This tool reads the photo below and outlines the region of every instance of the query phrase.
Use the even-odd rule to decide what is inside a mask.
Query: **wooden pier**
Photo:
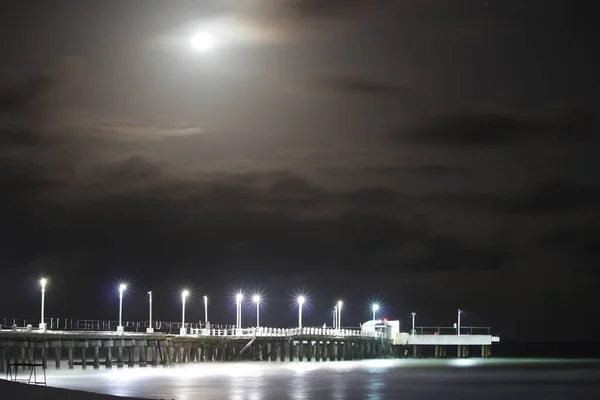
[[[310,328],[288,329],[261,328],[241,330],[198,330],[187,335],[154,334],[102,332],[77,332],[51,331],[43,333],[32,331],[0,331],[0,371],[5,372],[12,365],[32,364],[39,359],[45,368],[50,361],[58,369],[67,366],[70,370],[79,365],[84,369],[88,368],[138,366],[142,367],[200,362],[254,361],[286,362],[295,361],[334,361],[388,358],[394,355],[393,346],[383,334],[354,330],[339,330]]]
[[[360,330],[356,329],[302,328],[283,329],[275,328],[217,329],[187,328],[179,335],[164,332],[148,333],[104,331],[48,330],[44,332],[29,327],[0,330],[0,372],[8,372],[12,368],[42,365],[44,369],[51,363],[57,369],[67,366],[70,370],[79,365],[83,368],[142,367],[163,365],[167,366],[185,363],[247,361],[280,362],[312,362],[358,360],[386,358],[442,358],[451,357],[466,358],[471,356],[490,357],[492,344],[500,341],[499,337],[490,335],[489,328],[463,328],[464,334],[449,334],[453,328],[419,328],[411,333]],[[487,334],[481,334],[473,329],[485,329]]]

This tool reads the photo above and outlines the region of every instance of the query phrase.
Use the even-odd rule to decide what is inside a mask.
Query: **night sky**
[[[48,275],[46,317],[118,319],[118,282],[129,282],[124,308],[125,320],[147,320],[147,290],[153,290],[156,320],[180,319],[180,289],[188,286],[193,293],[187,312],[189,320],[203,319],[202,295],[209,295],[212,323],[235,324],[234,290],[262,291],[265,301],[260,324],[284,327],[297,324],[294,293],[307,293],[305,325],[331,324],[330,310],[338,299],[344,299],[343,326],[370,320],[369,302],[378,298],[390,320],[400,318],[408,331],[411,311],[418,312],[417,325],[453,325],[458,307],[464,309],[463,325],[490,326],[506,340],[597,339],[600,311],[600,166],[598,50],[594,41],[595,1],[467,0],[143,0],[89,0],[38,1],[18,0],[0,6],[0,244],[0,317],[39,318],[39,276]],[[211,32],[216,42],[209,52],[193,51],[188,41],[197,32]],[[253,305],[244,307],[243,325],[254,325]]]

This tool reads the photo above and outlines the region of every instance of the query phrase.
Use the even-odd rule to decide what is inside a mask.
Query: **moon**
[[[202,52],[206,52],[212,49],[214,45],[214,38],[212,34],[207,32],[202,32],[193,36],[190,40],[190,44],[193,49]]]

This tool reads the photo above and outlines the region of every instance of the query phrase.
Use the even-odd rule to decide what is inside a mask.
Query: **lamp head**
[[[306,300],[304,296],[299,296],[297,299],[298,304],[301,306],[304,304]]]
[[[47,279],[45,278],[41,278],[40,281],[40,285],[43,291],[44,290],[45,290],[46,285],[47,283]]]
[[[372,305],[372,310],[375,312],[379,310],[379,305],[375,303],[375,304]]]
[[[338,309],[342,307],[343,303],[340,299],[337,304],[338,308]]]
[[[261,300],[259,295],[254,295],[253,298],[253,302],[258,304],[259,302],[260,304],[260,300]]]
[[[119,290],[120,294],[124,294],[122,293],[126,290],[127,286],[126,284],[120,284],[119,286]]]
[[[236,296],[236,300],[237,302],[241,302],[243,299],[243,295],[242,293],[238,293]]]
[[[184,299],[185,300],[189,295],[190,294],[188,290],[183,290],[181,296],[182,294],[182,299]]]

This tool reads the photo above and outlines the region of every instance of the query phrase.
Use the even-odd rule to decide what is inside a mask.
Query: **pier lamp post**
[[[376,319],[376,314],[380,307],[379,308],[379,304],[376,303],[372,305],[372,320],[375,321]]]
[[[306,300],[304,296],[299,296],[297,299],[298,306],[299,308],[299,312],[298,316],[299,320],[298,325],[299,328],[302,328],[302,318],[303,304],[305,303],[305,299]]]
[[[461,316],[462,310],[460,309],[458,309],[457,322],[457,335],[461,335],[460,331],[461,327]]]
[[[341,312],[343,303],[340,299],[337,304],[337,328],[340,329],[341,329]]]
[[[415,322],[416,312],[412,312],[412,328],[411,333],[413,336],[416,332],[415,331]]]
[[[256,328],[260,328],[259,319],[260,299],[261,300],[259,295],[254,295],[253,297],[253,301],[256,305]]]
[[[123,334],[124,332],[124,328],[122,324],[122,314],[123,298],[123,294],[127,287],[127,285],[125,284],[120,284],[119,287],[119,323],[117,327],[117,333],[119,334]]]
[[[333,329],[336,329],[337,327],[337,306],[334,306],[332,313]]]
[[[237,329],[241,329],[241,304],[243,299],[243,295],[242,293],[238,293],[236,296],[237,315],[236,316],[236,327]]]
[[[149,299],[149,325],[146,330],[147,333],[154,333],[154,329],[152,325],[152,291],[148,291]]]
[[[205,329],[208,329],[208,311],[207,307],[208,303],[208,298],[205,294],[205,296],[203,296],[204,302],[205,322]]]
[[[182,302],[182,324],[180,330],[180,336],[186,336],[187,334],[187,330],[185,327],[185,311],[186,299],[189,295],[189,291],[187,290],[183,290],[181,294]]]
[[[39,331],[43,333],[45,333],[47,329],[47,324],[43,321],[45,320],[44,316],[45,308],[45,288],[47,283],[47,279],[46,278],[42,278],[41,280],[40,278],[41,294],[41,320],[39,326]]]

